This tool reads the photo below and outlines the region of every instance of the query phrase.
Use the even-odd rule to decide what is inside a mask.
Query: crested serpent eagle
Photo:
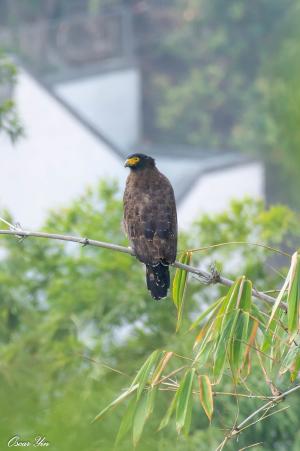
[[[128,156],[124,166],[130,168],[130,173],[127,179],[123,200],[124,204],[124,227],[137,259],[146,265],[146,275],[147,287],[154,299],[160,299],[166,296],[170,285],[169,265],[175,261],[177,248],[177,216],[175,199],[173,189],[169,181],[156,167],[154,159],[146,155],[137,153]]]

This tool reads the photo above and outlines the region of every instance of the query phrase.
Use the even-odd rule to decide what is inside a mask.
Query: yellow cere
[[[138,157],[133,157],[126,160],[126,166],[133,166],[137,164],[140,160],[140,158]]]

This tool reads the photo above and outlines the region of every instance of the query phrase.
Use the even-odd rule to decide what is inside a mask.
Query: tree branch
[[[74,242],[85,246],[88,245],[108,249],[119,252],[128,254],[134,256],[134,252],[131,248],[118,245],[111,243],[94,240],[86,238],[41,232],[26,231],[18,227],[14,226],[11,230],[0,230],[0,235],[12,235],[21,238],[33,237],[57,240],[61,241]],[[172,266],[194,274],[204,279],[206,283],[219,283],[226,286],[231,287],[235,282],[218,274],[217,276],[205,270],[188,265],[175,261]],[[275,304],[276,299],[262,292],[257,291],[254,287],[252,294],[254,297],[264,301],[271,305]],[[287,309],[286,303],[281,302],[280,307],[285,310]]]

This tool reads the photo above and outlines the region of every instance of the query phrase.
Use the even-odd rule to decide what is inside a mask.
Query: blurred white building
[[[39,82],[25,70],[21,70],[15,96],[19,112],[26,131],[26,137],[13,146],[8,139],[0,135],[0,208],[8,208],[24,228],[39,228],[49,209],[56,209],[67,204],[82,193],[85,187],[95,185],[100,178],[114,178],[118,180],[122,192],[128,172],[122,165],[131,143],[138,142],[139,92],[129,95],[128,86],[139,91],[139,77],[124,71],[124,84],[121,83],[121,72],[117,75],[112,73],[110,81],[107,73],[102,81],[99,77],[89,82],[66,85],[58,85],[57,89],[50,90]],[[264,168],[262,162],[250,159],[240,154],[231,152],[214,152],[190,148],[152,146],[138,150],[153,155],[157,161],[157,165],[170,179],[174,187],[178,205],[179,227],[186,227],[203,212],[215,212],[225,209],[232,198],[242,198],[247,195],[256,198],[264,198]],[[92,95],[91,87],[94,81],[97,85],[97,102],[99,113],[88,108]],[[110,114],[116,115],[116,121],[105,119],[105,110]],[[127,144],[121,151],[117,144],[121,139]],[[111,139],[116,135],[119,139]],[[111,88],[115,83],[115,90]],[[114,95],[118,92],[118,98]]]

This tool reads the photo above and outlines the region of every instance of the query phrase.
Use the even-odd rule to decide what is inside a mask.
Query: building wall
[[[263,164],[259,162],[247,163],[247,164],[205,174],[196,183],[190,192],[180,205],[178,211],[179,228],[186,228],[203,213],[217,213],[227,208],[231,199],[242,199],[246,196],[259,199],[263,199],[265,194],[264,181],[265,180]]]
[[[42,223],[49,209],[67,205],[73,199],[81,195],[86,187],[96,184],[100,178],[114,178],[118,180],[125,179],[126,175],[121,159],[116,156],[106,144],[102,142],[93,135],[40,85],[25,72],[21,72],[16,90],[16,100],[19,112],[25,127],[26,137],[13,146],[8,139],[0,135],[0,209],[7,208],[12,212],[16,221],[26,228],[38,228]]]
[[[133,69],[120,70],[57,85],[54,90],[59,96],[115,144],[122,149],[129,151],[139,141],[140,135],[140,77],[138,69],[132,68]]]

